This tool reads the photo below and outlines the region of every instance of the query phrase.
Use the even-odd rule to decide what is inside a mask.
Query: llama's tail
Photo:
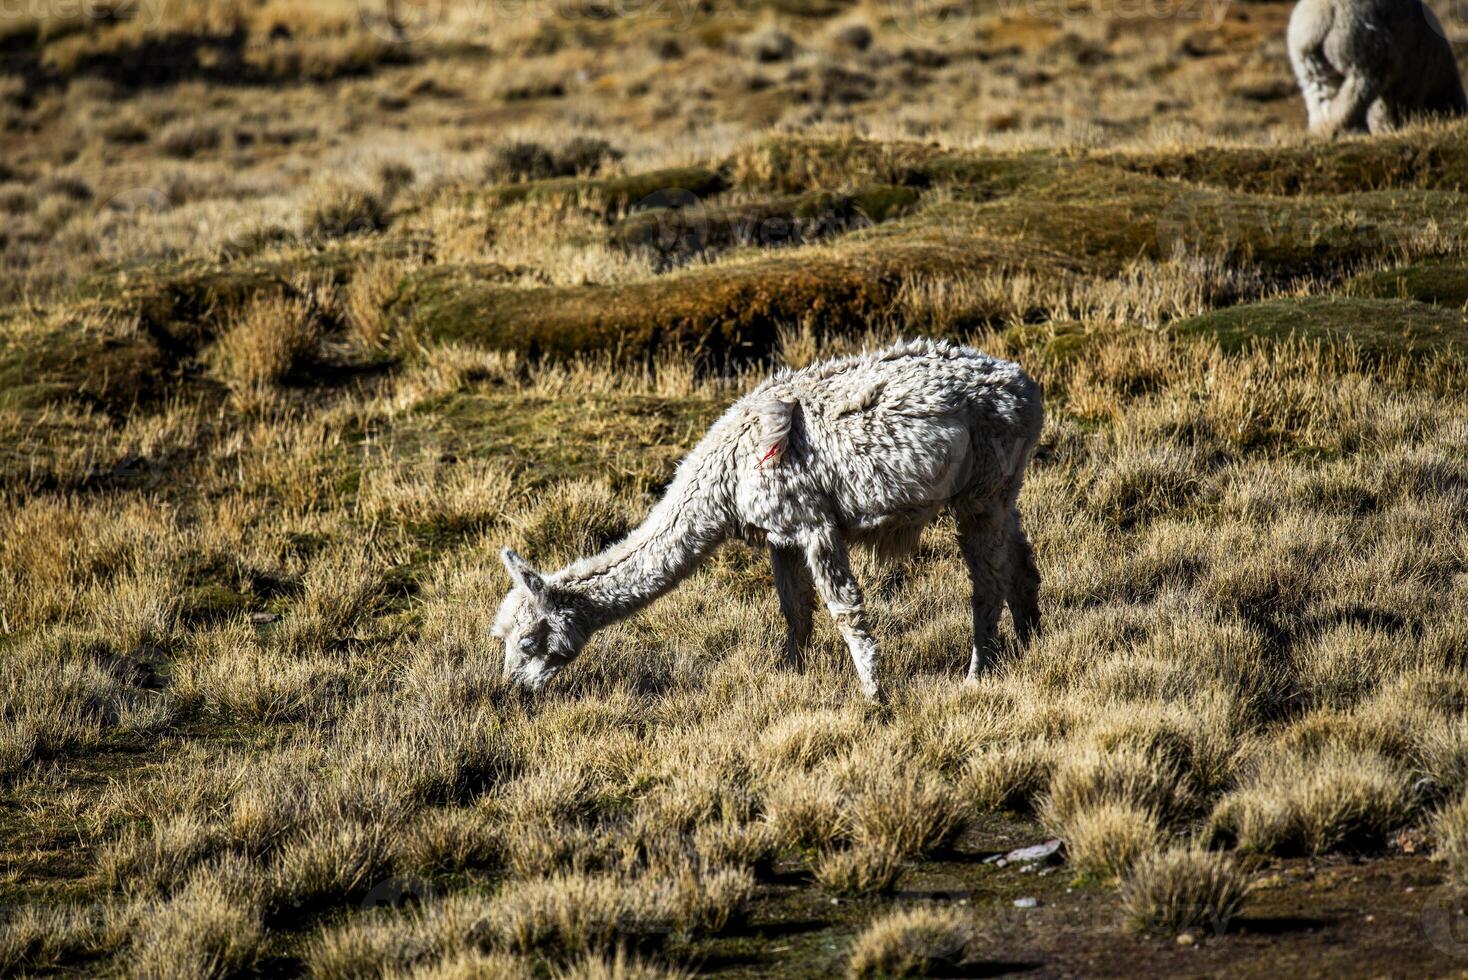
[[[757,466],[778,465],[788,450],[799,406],[798,400],[772,397],[755,407],[760,424],[759,459]]]

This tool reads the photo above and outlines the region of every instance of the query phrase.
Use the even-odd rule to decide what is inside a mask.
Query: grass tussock
[[[619,948],[613,956],[607,958],[588,957],[556,970],[553,975],[558,980],[681,980],[692,975],[683,971],[640,960],[628,954],[625,949]]]
[[[811,875],[822,888],[836,895],[859,896],[888,892],[893,888],[902,870],[903,854],[897,846],[887,841],[863,841],[848,848],[831,850],[818,854],[811,867]]]
[[[882,915],[864,929],[853,945],[847,967],[847,974],[853,978],[916,977],[940,974],[959,967],[979,936],[970,913],[961,909],[918,907]]]
[[[223,978],[248,970],[262,954],[263,925],[259,909],[222,892],[214,883],[202,878],[168,900],[146,906],[140,914],[126,968],[126,975],[144,980],[181,980],[185,977]]]
[[[1413,809],[1410,790],[1402,770],[1379,754],[1333,751],[1317,754],[1294,753],[1268,756],[1242,785],[1219,800],[1210,822],[1214,833],[1235,841],[1244,849],[1274,854],[1317,853],[1343,849],[1369,849],[1381,846],[1390,832],[1403,826]]]
[[[1111,802],[1073,812],[1061,829],[1066,845],[1068,858],[1080,872],[1105,880],[1120,878],[1142,858],[1151,854],[1159,847],[1162,837],[1154,814],[1131,805]]]
[[[1248,881],[1226,856],[1212,851],[1188,848],[1174,848],[1149,855],[1138,862],[1122,884],[1121,899],[1128,922],[1135,928],[1154,931],[1179,931],[1191,928],[1205,928],[1221,934],[1242,907],[1248,895]]]
[[[503,943],[512,951],[553,953],[573,957],[588,952],[606,952],[614,948],[619,938],[656,935],[670,926],[665,893],[635,887],[611,877],[572,873],[515,884],[497,897],[493,920]]]
[[[1446,862],[1451,876],[1458,884],[1468,882],[1468,805],[1463,797],[1459,797],[1440,809],[1433,818],[1432,827],[1436,841],[1436,854]]]
[[[0,969],[13,976],[59,968],[69,961],[114,952],[126,939],[127,916],[119,909],[97,910],[64,906],[29,906],[7,916],[0,926]]]
[[[329,240],[378,232],[386,227],[389,219],[388,205],[380,192],[364,185],[342,182],[331,182],[318,188],[307,205],[303,220],[303,233],[310,238]]]
[[[303,366],[315,351],[321,339],[321,326],[311,303],[307,299],[280,294],[259,297],[233,317],[214,346],[215,371],[241,399],[262,397]]]

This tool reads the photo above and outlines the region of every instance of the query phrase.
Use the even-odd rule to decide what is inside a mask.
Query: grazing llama
[[[1421,0],[1301,0],[1292,11],[1287,36],[1290,58],[1307,106],[1310,131],[1329,138],[1343,132],[1383,132],[1423,115],[1461,115],[1468,111],[1468,105],[1452,50],[1436,17]]]
[[[729,408],[680,465],[667,492],[641,526],[607,551],[543,575],[510,549],[501,553],[514,585],[498,611],[493,634],[505,642],[507,679],[537,690],[579,653],[593,632],[637,611],[678,584],[726,537],[768,544],[780,605],[788,626],[786,662],[796,667],[810,631],[816,593],[840,627],[867,697],[881,699],[878,650],[847,547],[863,543],[890,557],[911,550],[926,525],[946,506],[955,513],[960,548],[972,579],[973,643],[968,676],[975,677],[987,662],[1003,605],[1008,602],[1021,642],[1038,628],[1039,573],[1016,506],[1024,471],[1042,429],[1041,388],[1016,365],[959,345],[918,340],[777,375]]]

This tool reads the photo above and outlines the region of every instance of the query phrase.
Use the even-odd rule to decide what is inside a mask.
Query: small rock
[[[837,898],[832,897],[829,902],[833,905],[839,905],[841,901]]]
[[[1039,844],[1012,850],[1006,855],[1004,860],[1008,862],[1025,863],[1041,863],[1058,862],[1060,858],[1060,851],[1063,845],[1062,841],[1058,839],[1052,839]]]
[[[262,625],[275,622],[280,618],[277,614],[269,612],[254,612],[249,615],[249,621],[254,625]]]
[[[1014,900],[1013,904],[1015,908],[1024,909],[1033,909],[1039,907],[1040,903],[1039,899],[1032,897],[1023,897]]]
[[[1184,932],[1177,935],[1176,940],[1177,944],[1181,946],[1192,946],[1196,943],[1196,939],[1194,935],[1188,932]]]
[[[1368,923],[1374,923],[1376,919],[1375,914],[1368,914],[1364,917],[1364,921]]]

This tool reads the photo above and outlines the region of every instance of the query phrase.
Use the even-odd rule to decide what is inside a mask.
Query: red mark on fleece
[[[782,448],[779,443],[775,443],[770,448],[763,458],[757,463],[757,468],[762,468],[764,464],[772,458],[778,456]]]

